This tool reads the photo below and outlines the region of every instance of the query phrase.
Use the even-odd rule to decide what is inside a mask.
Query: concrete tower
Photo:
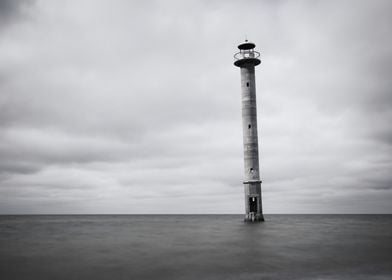
[[[245,170],[244,183],[243,181],[245,192],[245,213],[246,211],[245,221],[265,221],[262,212],[261,187],[261,183],[259,171],[258,135],[257,130],[257,110],[256,97],[255,74],[255,67],[261,63],[259,59],[260,53],[254,50],[256,44],[246,41],[238,46],[239,52],[234,55],[235,60],[234,65],[240,67],[241,73],[242,105],[243,138],[244,154],[244,164]]]

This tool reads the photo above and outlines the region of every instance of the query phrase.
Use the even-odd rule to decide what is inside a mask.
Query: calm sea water
[[[392,215],[266,215],[266,223],[248,224],[242,222],[243,215],[162,215],[158,216],[146,215],[72,215],[70,216],[0,216],[0,279],[200,279],[392,279]]]

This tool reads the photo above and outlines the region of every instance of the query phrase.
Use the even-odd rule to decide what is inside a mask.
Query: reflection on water
[[[267,223],[247,224],[242,222],[243,215],[105,215],[101,216],[84,215],[80,216],[0,216],[0,279],[392,279],[392,215],[266,215]]]

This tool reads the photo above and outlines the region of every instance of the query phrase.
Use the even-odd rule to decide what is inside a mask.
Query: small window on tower
[[[253,168],[250,168],[250,172],[253,173]]]
[[[249,130],[251,128],[251,124],[249,124],[248,127]]]
[[[249,82],[248,83],[247,81],[246,86],[249,87]]]

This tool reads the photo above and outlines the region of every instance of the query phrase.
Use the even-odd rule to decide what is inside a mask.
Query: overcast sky
[[[260,152],[264,213],[392,213],[392,1],[176,1],[24,1],[0,0],[0,213],[244,213],[242,132],[241,123],[240,72],[233,64],[233,55],[245,37],[256,43],[262,62],[256,69]]]

